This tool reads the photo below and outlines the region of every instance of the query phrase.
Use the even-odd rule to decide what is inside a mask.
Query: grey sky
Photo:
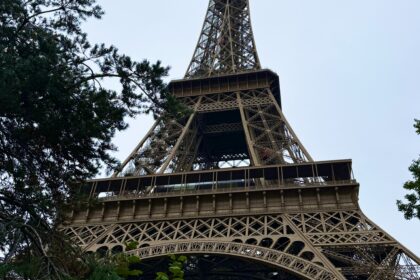
[[[376,223],[420,256],[420,224],[418,220],[406,221],[396,208],[395,200],[403,197],[402,183],[410,178],[407,168],[411,162],[420,152],[420,136],[416,136],[412,126],[414,117],[420,119],[420,0],[356,0],[348,1],[326,0],[251,0],[251,13],[258,51],[262,65],[278,73],[280,77],[284,113],[307,149],[316,160],[323,160],[352,158],[355,176],[360,183],[360,202],[363,210]],[[208,0],[99,0],[107,13],[102,21],[91,21],[85,25],[91,42],[102,42],[116,45],[123,52],[138,60],[145,58],[153,60],[159,59],[172,67],[170,79],[182,78],[193,52],[200,31]],[[123,160],[151,126],[151,117],[141,117],[131,121],[129,130],[117,136],[114,143],[120,148],[117,157]]]

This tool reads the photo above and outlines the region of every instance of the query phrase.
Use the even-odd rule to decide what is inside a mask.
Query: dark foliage
[[[168,94],[162,78],[167,75],[168,69],[159,63],[152,64],[147,61],[137,62],[122,54],[114,46],[91,45],[81,27],[81,23],[89,18],[101,18],[103,11],[93,0],[1,0],[0,5],[0,250],[2,254],[0,273],[5,279],[67,279],[71,276],[81,279],[81,275],[74,275],[75,271],[82,274],[89,270],[89,266],[76,258],[80,253],[66,244],[57,227],[61,220],[60,209],[71,195],[71,185],[96,175],[105,165],[109,170],[117,167],[117,161],[108,154],[115,149],[111,141],[116,132],[128,128],[124,119],[142,113],[151,113],[157,116],[164,110],[175,113],[181,106]],[[118,79],[122,90],[116,91],[102,86],[103,79]],[[69,254],[73,254],[74,261],[69,261]]]
[[[397,201],[397,204],[400,211],[403,212],[406,219],[411,219],[416,218],[420,220],[420,158],[413,161],[412,165],[409,168],[409,170],[412,174],[414,180],[407,181],[403,186],[406,190],[410,192],[405,197],[406,201]],[[415,125],[416,131],[420,136],[420,121],[415,119]]]

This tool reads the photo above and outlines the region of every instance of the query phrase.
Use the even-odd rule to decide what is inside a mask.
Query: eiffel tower
[[[344,279],[361,280],[388,279],[409,280],[420,279],[420,259],[365,216],[358,205],[359,185],[353,176],[351,160],[314,161],[297,137],[282,111],[278,74],[261,68],[252,31],[248,0],[210,0],[200,37],[184,79],[172,81],[169,85],[170,92],[191,109],[188,116],[175,118],[167,113],[160,117],[111,178],[88,181],[80,190],[98,202],[81,210],[72,210],[62,230],[87,252],[122,252],[127,242],[137,241],[139,248],[125,253],[139,256],[152,272],[145,275],[143,279],[153,279],[153,269],[158,270],[169,254],[190,256],[185,273],[187,279]]]

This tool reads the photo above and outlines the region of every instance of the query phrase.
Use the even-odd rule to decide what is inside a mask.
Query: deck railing
[[[81,186],[81,192],[88,194],[90,198],[99,198],[105,200],[124,197],[155,196],[163,196],[172,193],[192,194],[219,191],[242,191],[244,188],[249,190],[279,188],[279,187],[290,188],[318,187],[341,184],[355,183],[352,171],[351,160],[342,160],[338,161],[318,162],[310,162],[297,164],[279,165],[256,167],[248,167],[187,172],[170,174],[162,174],[134,177],[124,177],[92,180]]]

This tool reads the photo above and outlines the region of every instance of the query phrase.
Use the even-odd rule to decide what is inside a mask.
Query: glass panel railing
[[[125,196],[129,197],[136,196],[158,196],[165,195],[169,193],[186,193],[220,191],[219,192],[234,190],[266,188],[288,188],[322,186],[346,183],[355,183],[351,170],[351,161],[338,161],[336,162],[320,162],[291,165],[286,165],[259,167],[238,168],[227,170],[219,170],[188,172],[184,173],[145,176],[113,179],[95,180],[91,181],[88,185],[82,186],[82,192],[89,194],[90,197],[102,199],[110,199],[117,196]]]

